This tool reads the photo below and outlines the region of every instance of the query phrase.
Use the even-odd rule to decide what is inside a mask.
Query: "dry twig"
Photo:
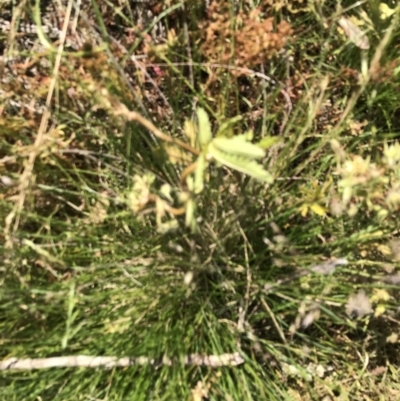
[[[125,357],[119,358],[111,356],[92,356],[78,355],[76,356],[66,356],[46,358],[29,359],[10,358],[0,362],[0,370],[28,370],[52,368],[81,367],[88,367],[92,368],[101,367],[109,368],[120,367],[126,367],[135,365],[170,366],[174,363],[178,362],[171,359],[165,356],[159,359],[154,359],[146,357]],[[219,355],[205,355],[191,354],[184,357],[182,363],[187,366],[206,366],[210,367],[235,366],[242,364],[245,361],[239,353],[227,353]]]

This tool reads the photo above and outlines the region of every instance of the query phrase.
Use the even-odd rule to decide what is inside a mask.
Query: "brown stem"
[[[178,139],[173,138],[170,136],[165,134],[156,127],[153,123],[142,116],[138,113],[134,111],[130,111],[126,106],[121,103],[119,103],[114,113],[117,115],[121,115],[125,116],[128,120],[133,121],[137,121],[153,133],[157,137],[165,142],[174,143],[186,150],[195,155],[200,155],[200,151],[194,148],[188,144]]]
[[[181,183],[183,186],[188,175],[189,175],[193,172],[194,172],[197,167],[197,161],[196,161],[184,169],[181,175]]]
[[[171,207],[170,205],[166,204],[164,204],[164,209],[175,216],[182,215],[186,213],[186,211],[185,207],[177,208]]]

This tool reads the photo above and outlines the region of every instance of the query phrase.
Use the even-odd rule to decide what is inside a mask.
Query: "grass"
[[[25,65],[16,65],[16,75],[3,84],[4,98],[0,107],[0,172],[1,176],[0,215],[3,222],[0,303],[1,358],[45,358],[70,355],[163,358],[173,358],[175,363],[105,369],[69,368],[1,372],[1,399],[8,400],[361,400],[395,400],[399,398],[398,269],[399,150],[395,145],[400,133],[398,114],[399,94],[398,11],[384,20],[372,1],[340,9],[328,2],[307,6],[297,1],[279,10],[263,4],[229,1],[207,17],[204,7],[175,2],[150,5],[159,22],[157,39],[143,34],[138,13],[146,4],[123,5],[120,10],[100,0],[82,10],[93,14],[99,27],[91,45],[56,53],[58,48],[30,55],[49,64],[36,64],[40,80]],[[266,137],[281,141],[268,149],[261,163],[276,179],[270,185],[229,168],[211,164],[205,172],[203,191],[193,197],[197,227],[192,231],[178,211],[186,212],[189,204],[178,200],[190,192],[183,172],[199,152],[187,134],[199,105],[208,113],[214,134],[221,125],[238,115],[243,118],[225,132],[230,137],[252,129],[255,143]],[[368,51],[360,49],[337,29],[339,16],[370,17]],[[268,17],[291,24],[291,35],[282,29],[275,42],[253,52],[257,37],[267,30],[249,11],[260,6],[262,21]],[[240,352],[245,362],[238,366],[184,366],[183,359],[190,354],[217,355]],[[331,258],[346,258],[349,264],[338,266],[332,274],[296,274]],[[234,65],[262,72],[280,83],[277,87],[235,69]],[[21,109],[12,102],[28,99],[42,105],[49,99],[49,114],[32,112],[27,101]],[[0,42],[5,51],[19,43],[3,34]],[[205,42],[212,21],[218,21],[213,42]],[[292,101],[291,111],[280,89],[281,83]],[[232,68],[208,67],[207,63],[228,64]],[[235,42],[244,44],[249,53],[235,49]],[[124,52],[110,37],[116,37],[128,52]],[[129,36],[122,27],[133,28]],[[143,56],[131,61],[128,55]],[[85,13],[78,24],[85,25]]]

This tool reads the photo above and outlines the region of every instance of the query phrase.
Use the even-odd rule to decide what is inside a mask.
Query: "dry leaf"
[[[361,49],[366,50],[370,48],[369,40],[366,34],[356,25],[349,19],[344,17],[341,17],[338,22],[341,27],[346,35],[355,45]]]
[[[192,396],[192,401],[201,401],[209,397],[208,396],[210,386],[209,384],[205,385],[204,384],[202,381],[198,381],[196,386],[195,388],[191,390]]]
[[[335,270],[337,266],[345,266],[349,263],[347,259],[343,258],[339,258],[334,260],[329,260],[320,264],[315,265],[310,268],[310,270],[316,273],[326,275],[330,274]]]
[[[388,245],[383,244],[381,244],[377,246],[377,250],[381,253],[386,256],[391,255],[391,250]]]
[[[386,342],[389,343],[390,343],[394,344],[398,342],[398,339],[399,337],[397,333],[392,333],[386,338]]]
[[[346,305],[346,311],[349,316],[356,317],[362,317],[366,315],[371,314],[373,311],[370,300],[363,290],[360,290],[357,294],[353,294],[349,299]]]
[[[107,197],[107,192],[103,192],[99,195],[101,196],[99,200],[97,200],[95,204],[91,207],[87,217],[84,221],[89,224],[91,223],[96,224],[100,224],[104,222],[107,217],[108,213],[109,201]]]
[[[314,321],[319,319],[320,315],[320,309],[318,308],[312,310],[308,313],[306,315],[303,319],[301,325],[304,328],[306,328],[310,326]]]
[[[338,217],[342,215],[344,210],[343,206],[339,198],[337,197],[332,197],[330,203],[330,211],[333,216]]]
[[[371,375],[375,376],[379,376],[386,372],[387,368],[388,367],[383,366],[379,366],[370,371]]]
[[[390,244],[391,251],[395,260],[398,261],[400,261],[400,241],[396,239],[397,240],[392,240]]]
[[[11,186],[15,184],[15,181],[9,177],[2,175],[4,176],[0,176],[0,182],[5,186]]]
[[[400,285],[400,274],[392,274],[394,275],[387,276],[384,281],[389,284],[396,285]]]

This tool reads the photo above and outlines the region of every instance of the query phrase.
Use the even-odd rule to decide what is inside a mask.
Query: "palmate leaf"
[[[201,150],[205,150],[210,142],[212,138],[212,134],[210,121],[208,115],[205,110],[201,108],[197,108],[198,130],[198,140]]]
[[[273,183],[273,178],[270,173],[266,171],[263,167],[254,160],[250,158],[247,158],[242,156],[224,152],[214,146],[214,141],[212,141],[208,148],[208,154],[212,156],[216,161],[226,166],[248,175],[261,181],[269,183]]]
[[[217,137],[213,139],[212,144],[215,148],[225,153],[227,153],[233,156],[239,156],[251,159],[259,159],[265,157],[265,151],[260,147],[249,142],[247,142],[247,138],[245,134],[241,135],[238,135],[231,138],[221,137]]]

